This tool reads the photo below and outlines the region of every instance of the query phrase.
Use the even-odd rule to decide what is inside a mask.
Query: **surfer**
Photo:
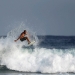
[[[25,29],[15,41],[14,39],[15,42],[20,39],[20,41],[25,41],[26,39],[29,45],[31,43],[28,37],[24,35],[27,35],[27,31]]]

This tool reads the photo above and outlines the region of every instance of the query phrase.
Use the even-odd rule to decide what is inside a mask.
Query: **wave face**
[[[60,49],[64,49],[75,48],[75,36],[38,36],[38,37],[41,42],[39,45],[39,46],[47,48],[53,48]]]
[[[1,67],[0,65],[0,70],[2,69],[6,69],[18,71],[29,72],[34,72],[49,73],[65,72],[75,72],[75,46],[74,48],[75,44],[74,39],[75,37],[66,37],[60,36],[62,37],[58,36],[35,36],[36,44],[35,43],[34,48],[28,48],[22,47],[28,43],[26,41],[22,42],[19,41],[17,42],[12,41],[16,38],[12,36],[12,37],[8,35],[9,36],[4,37],[6,38],[1,37],[0,40],[0,63]],[[4,66],[6,67],[3,67]]]

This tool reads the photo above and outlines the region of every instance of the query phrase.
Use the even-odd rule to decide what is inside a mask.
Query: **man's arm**
[[[20,39],[21,35],[15,40],[14,39],[15,42]]]

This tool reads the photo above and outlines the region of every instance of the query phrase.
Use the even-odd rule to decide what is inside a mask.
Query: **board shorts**
[[[19,40],[23,41],[26,40],[26,37],[22,38]]]

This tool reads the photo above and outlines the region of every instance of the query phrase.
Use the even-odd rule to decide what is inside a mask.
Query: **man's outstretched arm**
[[[21,35],[15,40],[14,39],[15,42],[20,39]]]

